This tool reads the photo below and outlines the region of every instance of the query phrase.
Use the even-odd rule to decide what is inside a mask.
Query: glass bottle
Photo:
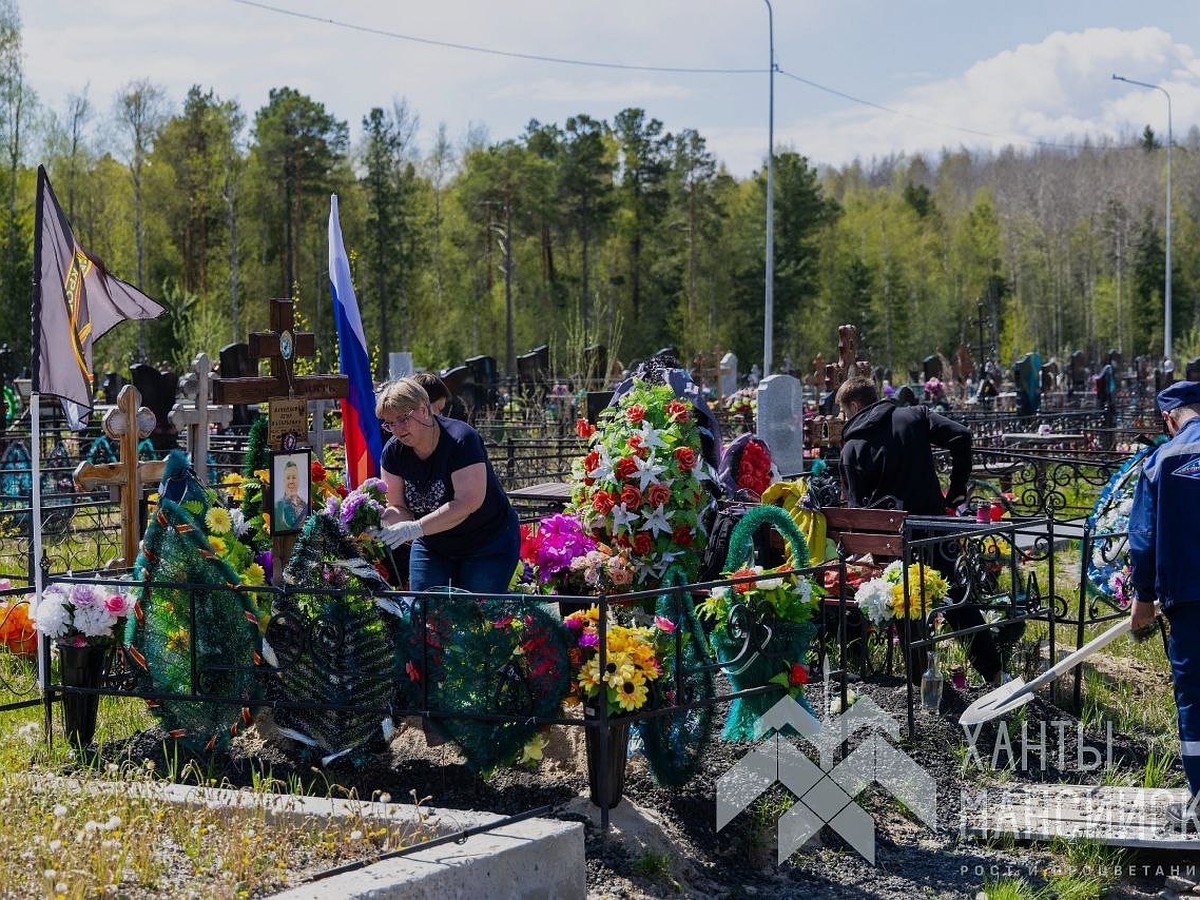
[[[928,667],[922,676],[921,685],[921,698],[922,708],[926,713],[935,714],[939,711],[943,688],[944,678],[937,665],[936,653],[931,650],[928,654]]]

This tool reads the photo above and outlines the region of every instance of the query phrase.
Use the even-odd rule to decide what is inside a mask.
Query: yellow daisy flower
[[[600,676],[599,661],[598,657],[593,656],[581,669],[577,679],[579,685],[586,695],[591,696],[597,691],[600,683]]]
[[[646,703],[648,692],[644,679],[639,676],[635,676],[622,682],[616,689],[616,701],[623,711],[634,711]]]
[[[223,557],[228,553],[228,548],[225,541],[221,537],[210,536],[208,540],[213,552],[219,557]]]
[[[609,653],[603,680],[611,687],[615,689],[619,688],[623,682],[632,678],[636,672],[636,668],[628,656]]]
[[[205,523],[211,534],[223,534],[227,533],[231,530],[232,526],[231,520],[228,512],[224,509],[220,507],[211,507],[205,517]]]
[[[263,585],[265,582],[265,572],[262,566],[257,563],[253,563],[246,568],[242,574],[243,583],[250,585]]]

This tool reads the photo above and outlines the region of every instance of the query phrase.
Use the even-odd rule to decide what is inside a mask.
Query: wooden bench
[[[904,553],[903,530],[907,513],[902,510],[838,507],[827,507],[822,510],[826,520],[826,534],[849,558],[869,554],[876,560],[883,558],[890,560],[902,557]]]

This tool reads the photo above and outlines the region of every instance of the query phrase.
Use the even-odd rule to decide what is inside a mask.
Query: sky
[[[481,126],[491,142],[520,137],[531,120],[562,125],[573,114],[611,121],[620,110],[638,106],[673,132],[694,128],[733,175],[746,178],[765,163],[772,117],[776,150],[800,152],[814,165],[833,165],[949,149],[1056,146],[1135,137],[1148,125],[1165,138],[1168,100],[1162,92],[1114,81],[1114,73],[1166,89],[1177,145],[1200,123],[1200,0],[771,0],[771,29],[767,0],[487,0],[261,0],[17,0],[22,19],[27,81],[45,106],[62,113],[69,95],[83,93],[106,114],[123,85],[144,78],[162,86],[177,109],[193,83],[239,102],[251,118],[273,87],[288,86],[307,94],[348,125],[356,142],[367,111],[403,100],[419,121],[417,150],[427,153],[440,125],[456,145]],[[769,75],[773,31],[776,73]]]

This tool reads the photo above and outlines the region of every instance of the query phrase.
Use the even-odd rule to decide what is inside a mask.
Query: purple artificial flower
[[[69,595],[71,604],[77,608],[85,608],[97,605],[103,605],[104,595],[97,585],[79,583],[71,586]]]
[[[586,631],[580,635],[578,642],[580,647],[593,648],[598,647],[599,639],[597,633],[593,631]]]
[[[254,554],[255,562],[259,564],[268,575],[272,572],[273,558],[273,554],[271,550],[267,550]]]
[[[596,541],[587,533],[578,519],[568,514],[557,514],[541,519],[537,527],[538,544],[535,562],[542,582],[549,581],[554,575],[569,569],[572,560],[597,548]]]

